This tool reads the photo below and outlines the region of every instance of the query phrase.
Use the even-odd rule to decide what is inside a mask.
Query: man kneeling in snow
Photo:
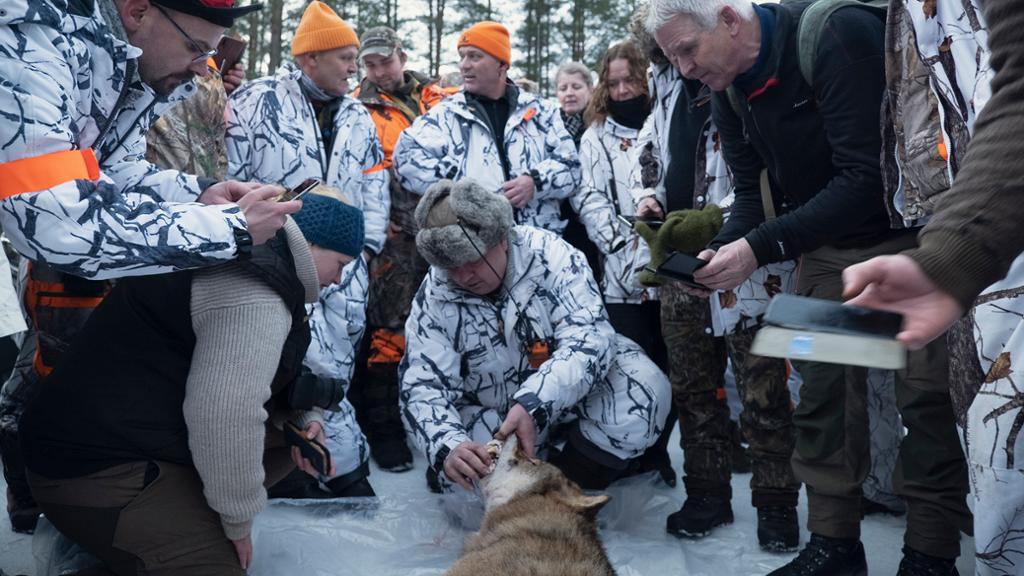
[[[486,474],[491,460],[483,444],[492,438],[515,434],[530,454],[547,446],[550,430],[567,428],[566,445],[552,461],[582,487],[599,489],[638,468],[637,460],[659,437],[670,407],[670,386],[665,376],[636,344],[612,330],[597,286],[582,254],[552,233],[528,226],[514,226],[511,204],[503,197],[466,180],[458,183],[439,181],[424,195],[417,208],[417,248],[432,268],[416,294],[406,326],[407,350],[400,367],[402,411],[418,445],[425,450],[429,463],[428,482],[436,491],[455,482],[468,489],[472,481]]]

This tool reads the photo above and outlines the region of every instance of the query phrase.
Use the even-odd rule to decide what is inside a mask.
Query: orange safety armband
[[[63,151],[11,161],[0,165],[0,201],[19,194],[42,191],[72,180],[80,180],[84,179],[95,181],[100,178],[100,169],[92,149]]]

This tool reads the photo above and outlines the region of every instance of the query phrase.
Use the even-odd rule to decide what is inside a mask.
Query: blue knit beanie
[[[303,205],[301,210],[292,216],[309,243],[353,257],[357,257],[361,253],[364,242],[364,220],[362,211],[330,196],[310,192],[301,199]]]

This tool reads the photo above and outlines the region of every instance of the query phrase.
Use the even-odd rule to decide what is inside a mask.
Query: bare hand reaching
[[[446,476],[467,490],[472,491],[472,481],[477,480],[488,474],[490,469],[491,456],[483,445],[472,441],[467,441],[458,445],[446,458],[443,466]]]
[[[235,549],[240,565],[243,570],[247,570],[251,566],[253,554],[253,549],[251,535],[248,535],[243,538],[231,541]]]
[[[236,202],[243,210],[254,245],[262,244],[272,237],[284,225],[287,215],[297,212],[302,206],[301,201],[297,200],[285,202],[277,202],[276,199],[283,191],[281,187],[270,185],[264,185],[250,191]]]
[[[843,272],[844,288],[844,298],[850,298],[849,304],[896,312],[904,315],[904,324],[896,339],[917,350],[945,332],[965,311],[955,298],[935,285],[914,260],[905,255],[879,256],[849,267]]]
[[[532,416],[526,410],[523,406],[517,403],[513,405],[501,426],[494,437],[499,440],[505,440],[513,433],[518,439],[520,445],[529,458],[533,458],[534,456],[536,437],[536,426]]]

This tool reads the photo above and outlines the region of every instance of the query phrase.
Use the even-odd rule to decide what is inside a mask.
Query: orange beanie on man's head
[[[483,21],[472,26],[461,35],[458,42],[458,47],[471,46],[479,49],[506,64],[511,64],[511,47],[508,29],[502,24],[491,21]]]
[[[359,41],[354,29],[342,19],[326,4],[318,0],[314,0],[306,9],[296,30],[291,49],[292,56],[297,56],[305,53],[322,51],[349,46],[359,46]]]

